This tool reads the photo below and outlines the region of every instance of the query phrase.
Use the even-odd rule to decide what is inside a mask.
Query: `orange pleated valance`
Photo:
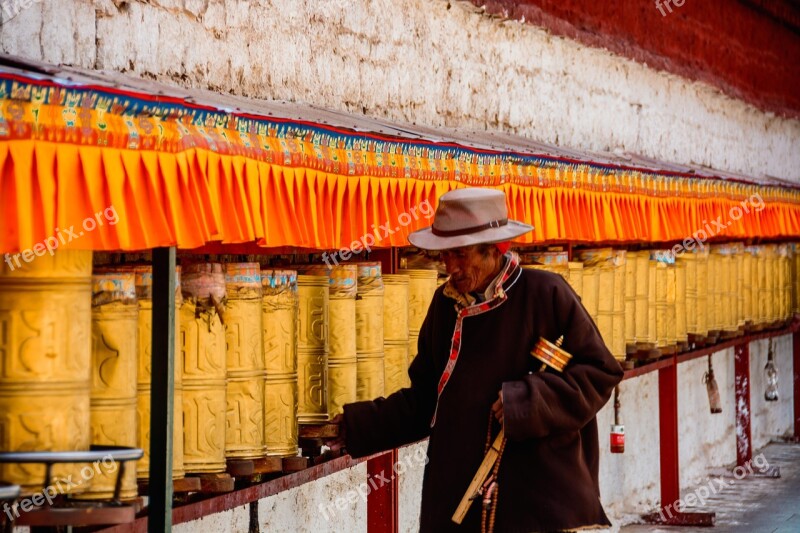
[[[53,80],[31,79],[0,71],[0,252],[18,252],[50,238],[73,239],[72,246],[102,250],[138,250],[169,245],[192,249],[210,242],[237,243],[255,242],[266,247],[291,246],[325,249],[342,248],[370,234],[375,246],[405,246],[407,233],[429,224],[438,197],[450,189],[466,186],[493,186],[507,191],[511,217],[535,225],[535,230],[519,242],[581,241],[586,242],[676,241],[701,231],[723,238],[768,238],[800,235],[800,194],[797,190],[517,153],[477,150],[451,143],[435,143],[358,133],[320,125],[225,112],[180,101],[92,86],[66,87]]]

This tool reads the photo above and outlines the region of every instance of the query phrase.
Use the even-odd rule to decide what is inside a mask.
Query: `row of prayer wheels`
[[[224,472],[227,460],[297,455],[298,423],[322,423],[341,411],[344,403],[383,396],[408,385],[407,368],[416,351],[416,339],[437,283],[436,270],[408,270],[395,275],[382,275],[379,263],[292,266],[293,270],[260,269],[259,263],[193,263],[179,267],[176,300],[175,393],[173,474]],[[92,252],[64,250],[52,257],[42,257],[22,271],[3,271],[0,277],[0,317],[4,334],[3,376],[0,380],[0,446],[5,450],[86,450],[90,443],[139,447],[146,452],[135,468],[128,464],[122,486],[122,498],[136,497],[136,480],[149,474],[150,375],[152,319],[152,272],[149,265],[118,265],[92,270]],[[44,477],[43,467],[35,465],[2,466],[0,478],[34,490]],[[108,498],[113,492],[114,475],[98,475],[74,491],[86,499]],[[60,465],[53,470],[53,481],[78,476],[80,466]]]
[[[675,254],[672,249],[631,251],[607,248],[576,251],[572,262],[564,251],[528,253],[522,255],[523,266],[551,271],[562,275],[581,298],[583,304],[596,323],[611,353],[619,360],[634,357],[649,357],[654,353],[669,353],[751,331],[778,326],[800,310],[800,252],[795,244],[772,244],[745,246],[742,242],[701,247]]]

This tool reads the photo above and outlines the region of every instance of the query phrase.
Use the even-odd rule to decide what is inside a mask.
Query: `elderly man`
[[[418,354],[409,368],[411,386],[384,398],[345,405],[343,415],[335,420],[341,423],[341,440],[352,457],[360,457],[429,437],[428,462],[424,475],[420,528],[424,532],[495,530],[501,532],[554,531],[610,525],[600,503],[598,483],[598,434],[595,416],[623,376],[621,367],[608,351],[596,327],[570,286],[557,274],[521,268],[512,254],[507,253],[509,241],[531,230],[532,226],[508,219],[504,192],[470,187],[442,195],[432,226],[409,235],[409,241],[419,248],[440,251],[450,278],[435,294],[420,333]],[[507,436],[488,513],[475,502],[460,526],[450,520],[501,423]],[[540,370],[541,364],[530,353],[541,337],[553,341],[563,336],[563,348],[573,356],[563,371]]]

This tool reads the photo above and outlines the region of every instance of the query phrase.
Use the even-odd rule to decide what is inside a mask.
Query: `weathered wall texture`
[[[614,420],[613,397],[598,414],[600,458],[600,470],[599,474],[601,499],[611,522],[616,526],[636,520],[639,515],[656,507],[660,499],[659,420],[658,372],[652,372],[639,377],[623,381],[620,385],[620,398],[621,420],[625,427],[625,452],[621,454],[610,454],[610,427]]]
[[[734,366],[734,354],[732,348],[712,354],[712,363],[719,390],[722,409],[721,413],[711,414],[709,404],[707,389],[702,379],[708,368],[707,357],[702,357],[678,365],[678,405],[680,486],[684,488],[707,482],[710,468],[733,464],[736,460]]]
[[[400,448],[398,458],[399,463],[408,465],[407,469],[399,476],[399,494],[398,517],[399,525],[398,530],[402,533],[414,533],[419,531],[422,484],[424,472],[424,466],[427,461],[427,451],[428,443],[427,439],[421,442]]]
[[[764,369],[768,358],[768,340],[761,340],[750,344],[751,402],[751,432],[754,451],[769,443],[772,438],[783,436],[791,436],[794,430],[793,383],[793,343],[792,334],[773,339],[774,361],[778,371],[778,381],[779,397],[777,402],[767,402],[764,397],[766,382]]]
[[[44,61],[124,72],[180,85],[259,98],[299,101],[344,111],[439,127],[500,130],[571,148],[600,151],[619,149],[667,161],[696,164],[755,176],[770,175],[800,181],[800,122],[776,117],[726,97],[711,87],[655,71],[629,60],[552,35],[534,26],[486,17],[467,4],[435,0],[340,0],[318,1],[170,0],[134,1],[112,0],[41,0],[0,27],[0,48],[3,52]]]

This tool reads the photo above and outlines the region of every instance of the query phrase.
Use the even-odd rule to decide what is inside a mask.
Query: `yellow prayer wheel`
[[[262,303],[262,319],[266,376],[265,391],[265,440],[268,456],[291,457],[297,455],[298,437],[297,408],[298,404],[298,370],[297,347],[298,307],[297,276],[296,271],[282,270],[263,270],[262,275],[263,298]]]
[[[226,443],[225,454],[227,458],[248,459],[263,457],[266,452],[264,440],[264,361],[262,341],[262,292],[259,263],[227,263],[225,275],[227,302],[223,318],[226,338],[226,358],[227,376],[226,399],[227,411],[226,422]]]
[[[583,263],[579,262],[569,262],[568,265],[569,274],[567,281],[579,297],[582,297],[583,289]]]
[[[766,320],[771,326],[778,318],[778,311],[779,295],[777,273],[777,256],[776,251],[777,247],[773,244],[765,245],[766,257],[766,280],[768,303]]]
[[[624,338],[627,353],[629,347],[634,347],[636,342],[636,271],[637,261],[635,253],[629,252],[626,257],[623,271],[624,275],[624,306],[625,318],[624,323],[625,325]]]
[[[409,275],[408,326],[409,332],[414,332],[418,335],[437,287],[438,272],[436,270],[416,269],[400,269],[397,274]]]
[[[666,322],[667,336],[666,334],[667,345],[671,347],[676,345],[678,340],[677,331],[677,293],[676,268],[674,264],[668,264],[667,269],[667,283],[666,287],[667,291],[666,296],[667,307]]]
[[[329,276],[298,275],[299,319],[298,352],[298,420],[300,424],[328,422],[328,397],[327,386],[328,380],[329,284]]]
[[[721,328],[722,300],[719,288],[720,284],[719,279],[721,272],[720,258],[719,254],[713,253],[709,253],[707,263],[707,305],[706,307],[709,333],[712,337],[718,334]]]
[[[681,259],[677,259],[675,267],[675,278],[676,282],[675,291],[676,339],[684,349],[688,347],[687,304],[686,306],[687,282],[687,263]]]
[[[768,322],[769,308],[769,301],[770,295],[768,291],[767,280],[767,262],[766,251],[764,247],[760,245],[753,247],[756,255],[757,300],[758,306],[757,319],[756,323],[761,329]]]
[[[694,254],[687,253],[683,255],[680,261],[685,267],[685,279],[686,285],[685,296],[686,318],[686,326],[687,332],[693,335],[697,335],[698,331],[697,317],[698,313],[697,306],[697,262]]]
[[[709,312],[708,289],[708,260],[709,254],[707,248],[702,250],[698,250],[693,254],[696,260],[697,314],[697,334],[704,336],[708,335],[709,327]]]
[[[612,318],[612,355],[619,360],[625,360],[627,356],[626,345],[627,326],[626,323],[626,308],[627,304],[626,295],[626,282],[625,271],[627,262],[625,250],[614,250],[611,261],[608,263],[613,267],[614,284]]]
[[[649,340],[648,330],[649,326],[649,291],[650,285],[649,262],[649,252],[645,251],[638,252],[629,252],[628,259],[634,264],[635,272],[635,333],[637,348],[645,349],[655,347],[648,344],[653,342]]]
[[[132,268],[121,268],[116,271],[107,268],[92,276],[92,359],[91,408],[92,444],[134,447],[138,445],[137,430],[138,307],[135,286],[135,275]],[[92,478],[91,488],[79,497],[86,499],[106,499],[113,496],[117,473],[100,472]],[[138,492],[135,463],[131,462],[126,467],[122,482],[121,499],[135,498]]]
[[[410,276],[397,274],[395,275],[383,275],[384,289],[384,349],[385,395],[389,395],[402,388],[410,386],[410,381],[408,376],[409,356],[408,357],[409,291]]]
[[[92,325],[91,292],[92,252],[66,249],[52,255],[45,255],[12,270],[4,261],[0,266],[0,329],[3,333],[3,370],[0,381],[0,449],[7,451],[71,451],[88,450],[91,440],[90,417],[90,382],[92,357],[91,330]],[[0,465],[0,479],[21,486],[23,494],[31,494],[41,490],[45,469],[43,465],[25,464],[21,465]],[[80,465],[54,465],[52,483],[65,481],[68,476],[80,480]],[[74,488],[65,482],[69,492],[85,490],[85,486]]]
[[[180,341],[183,366],[184,465],[186,471],[193,473],[212,473],[225,471],[226,465],[225,457],[227,394],[226,388],[227,363],[225,329],[222,321],[226,296],[225,276],[221,263],[199,263],[183,266],[181,283],[184,302],[180,310]]]
[[[789,304],[788,299],[789,293],[787,290],[788,285],[787,280],[788,266],[787,262],[788,256],[788,250],[786,244],[782,244],[777,247],[776,253],[778,288],[779,300],[777,318],[780,322],[789,317]]]
[[[742,303],[742,312],[745,326],[748,327],[753,324],[754,310],[753,288],[754,270],[754,257],[748,246],[742,253],[742,258],[740,274],[742,281],[740,288]]]
[[[152,299],[152,266],[135,266],[134,270],[137,300],[139,304],[138,321],[137,418],[138,447],[144,451],[142,459],[137,462],[137,476],[141,479],[149,479],[151,395]],[[182,303],[182,297],[180,293],[180,267],[177,267],[176,278],[176,293],[174,371],[173,422],[173,450],[172,473],[173,479],[181,479],[185,474],[183,462],[183,413],[182,366],[180,344],[180,325],[179,310]]]
[[[358,299],[356,303],[356,327],[357,337],[356,341],[357,359],[357,400],[371,400],[385,395],[384,340],[384,287],[380,263],[374,262],[358,264]]]

